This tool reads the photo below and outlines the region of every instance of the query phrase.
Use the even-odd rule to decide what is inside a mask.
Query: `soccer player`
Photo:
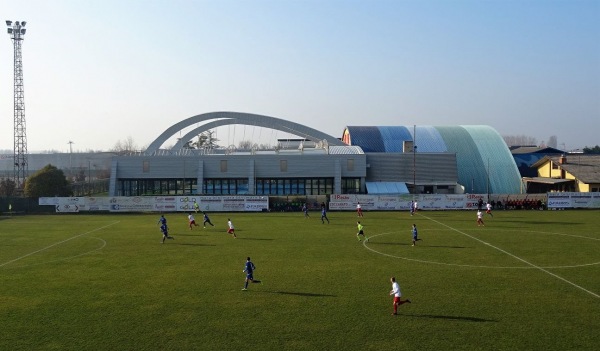
[[[206,225],[207,223],[211,225],[211,226],[215,226],[213,225],[208,216],[204,211],[203,214],[203,227],[206,228]]]
[[[397,309],[398,305],[401,305],[405,303],[411,303],[410,299],[407,299],[403,301],[401,299],[401,293],[399,284],[396,281],[395,277],[391,277],[392,289],[389,294],[394,296],[393,303],[393,307],[394,313],[393,311],[392,315],[397,315]]]
[[[418,238],[418,231],[416,225],[417,224],[413,224],[412,229],[412,246],[415,246],[417,241],[422,240]]]
[[[493,216],[492,211],[492,207],[491,203],[488,202],[486,205],[486,213],[490,215],[492,218]]]
[[[255,283],[261,283],[261,281],[253,279],[253,272],[256,268],[254,264],[251,261],[250,257],[247,257],[247,259],[244,270],[242,271],[246,273],[245,285],[243,289],[241,290],[245,291],[247,290],[249,281],[250,282]]]
[[[193,200],[193,206],[196,213],[198,213],[200,209],[200,208],[199,204],[195,201],[197,200]]]
[[[167,223],[167,221],[165,217],[163,216],[165,215],[161,215],[161,217],[159,219],[157,224],[160,226],[164,224],[165,226]]]
[[[308,210],[307,205],[308,204],[304,203],[302,208],[303,214],[304,212],[304,217],[305,219],[310,217],[308,213]]]
[[[232,234],[233,238],[236,238],[235,229],[233,224],[231,220],[228,217],[228,225],[229,229],[228,229],[227,233]]]
[[[357,220],[357,227],[358,231],[357,236],[358,241],[361,241],[360,236],[361,235],[366,239],[365,235],[364,234],[364,227],[359,220],[358,222]]]
[[[485,225],[482,218],[483,216],[482,212],[479,209],[477,212],[477,225],[480,226],[485,226]]]
[[[329,220],[327,216],[327,211],[325,206],[322,206],[321,209],[321,216],[322,224],[324,224],[324,222],[326,219],[329,225]]]
[[[360,217],[364,217],[363,214],[362,210],[362,206],[361,206],[360,202],[357,202],[356,208],[357,212],[357,216]]]
[[[191,230],[193,229],[192,226],[198,226],[198,224],[196,224],[194,216],[193,217],[192,213],[189,213],[188,218],[189,225],[189,229]]]
[[[161,243],[164,243],[165,239],[174,239],[174,237],[170,236],[169,236],[168,232],[168,228],[165,222],[164,224],[162,224],[160,228],[162,233],[163,233],[163,237]]]
[[[410,205],[410,215],[413,216],[414,214],[415,208],[415,204],[414,200],[411,200]]]

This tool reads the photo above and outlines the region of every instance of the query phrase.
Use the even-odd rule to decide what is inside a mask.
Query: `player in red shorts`
[[[358,217],[364,217],[363,214],[362,207],[359,201],[356,206],[357,214]]]
[[[228,229],[227,233],[232,234],[233,238],[236,238],[235,229],[233,224],[231,220],[228,217]]]
[[[405,303],[411,303],[410,299],[402,300],[401,299],[401,293],[399,285],[396,281],[395,277],[391,277],[392,287],[392,289],[389,294],[394,296],[393,304],[393,308],[394,312],[393,311],[392,315],[397,315],[397,309],[398,305],[401,305]]]
[[[194,216],[190,213],[189,213],[188,217],[189,225],[189,229],[192,230],[193,228],[193,226],[198,226],[198,224],[196,224]]]

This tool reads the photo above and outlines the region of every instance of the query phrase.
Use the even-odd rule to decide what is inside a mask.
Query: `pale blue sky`
[[[600,1],[565,0],[487,1],[450,0],[408,1],[332,1],[320,0],[288,1],[96,0],[0,0],[1,20],[27,20],[23,54],[28,151],[51,150],[68,151],[68,140],[74,141],[73,150],[107,150],[130,135],[139,146],[147,145],[173,123],[198,114],[216,111],[234,111],[269,115],[301,123],[338,137],[346,125],[490,125],[503,135],[528,135],[545,142],[553,134],[569,149],[600,144]],[[0,113],[0,150],[13,149],[13,46],[8,34],[0,42]],[[258,133],[239,128],[236,132],[238,139]]]

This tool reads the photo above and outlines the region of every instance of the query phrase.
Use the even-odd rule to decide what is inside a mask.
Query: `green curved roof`
[[[384,126],[380,127],[350,126],[346,128],[351,145],[359,146],[366,152],[402,152],[403,141],[413,141],[416,147],[417,153],[424,152],[448,152],[456,154],[459,183],[465,187],[466,192],[473,193],[521,193],[521,177],[513,157],[504,141],[497,131],[490,126],[480,125],[465,126]]]

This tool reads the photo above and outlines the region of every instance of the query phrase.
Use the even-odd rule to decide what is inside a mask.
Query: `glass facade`
[[[256,195],[324,195],[333,193],[333,178],[256,178]]]
[[[255,195],[328,195],[334,193],[334,178],[257,178],[255,182]],[[117,196],[143,196],[166,195],[185,195],[198,194],[197,179],[122,179],[117,182]],[[246,195],[250,193],[248,179],[244,178],[233,179],[225,178],[204,179],[202,186],[202,195]],[[343,193],[360,193],[360,178],[342,178],[341,189]]]
[[[359,194],[360,192],[360,178],[343,178],[342,180],[341,189],[341,193],[344,194]]]
[[[188,195],[197,193],[197,179],[122,179],[117,182],[117,196],[140,196],[163,195]]]

